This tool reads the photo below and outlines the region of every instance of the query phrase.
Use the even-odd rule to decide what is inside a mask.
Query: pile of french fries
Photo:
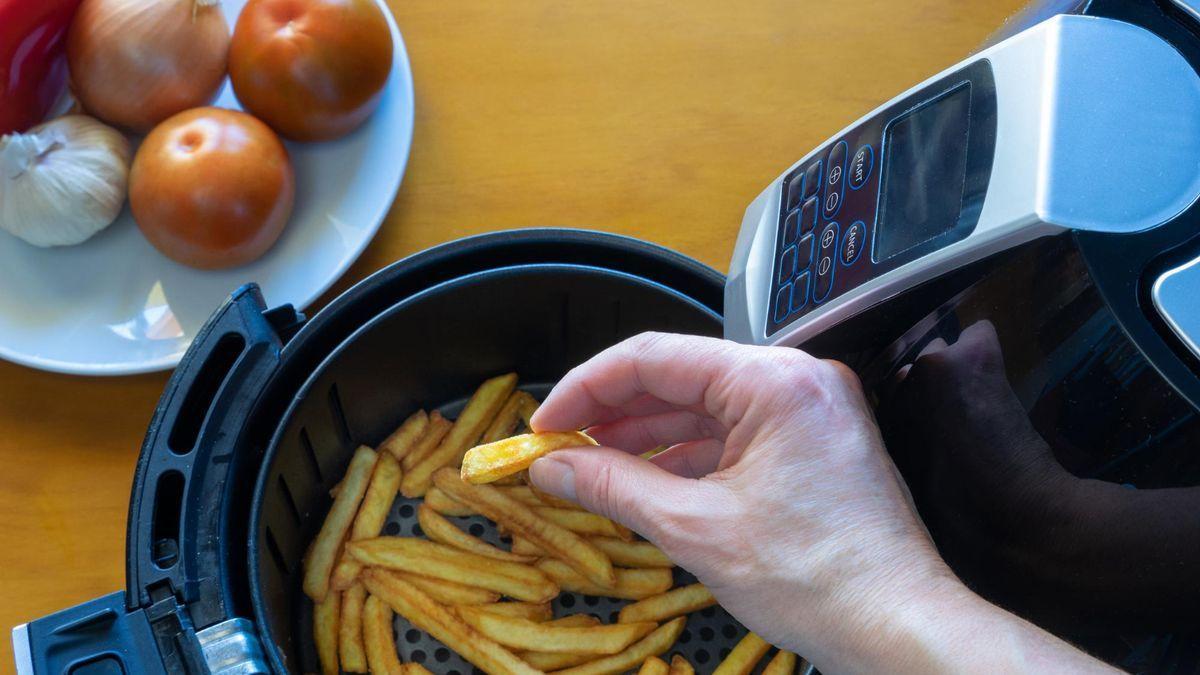
[[[717,604],[702,583],[673,588],[673,562],[660,550],[617,523],[535,489],[518,470],[544,452],[536,438],[515,444],[522,456],[514,463],[496,455],[505,467],[484,478],[493,484],[466,482],[460,475],[464,455],[475,446],[510,438],[521,425],[527,428],[538,401],[517,387],[517,375],[509,374],[484,381],[453,423],[434,412],[416,411],[376,449],[361,446],[353,455],[343,480],[333,489],[334,502],[304,561],[303,591],[314,601],[313,630],[322,672],[429,673],[421,663],[401,663],[392,633],[396,613],[485,672],[500,675],[554,672],[569,675],[603,675],[636,671],[653,675],[694,674],[693,666],[679,653],[663,660],[683,631],[688,614]],[[563,591],[631,600],[610,625],[587,613],[553,617],[551,602]],[[713,671],[721,675],[748,675],[772,647],[750,632]],[[425,538],[380,536],[396,496],[420,500],[416,515]],[[447,518],[484,515],[512,540],[508,551],[465,532]],[[792,674],[798,664],[796,656],[780,649],[761,672],[771,675]],[[570,438],[544,439],[543,445],[591,442],[578,433]]]

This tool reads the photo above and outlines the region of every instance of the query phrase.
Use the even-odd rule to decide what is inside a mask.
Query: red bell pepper
[[[0,0],[0,134],[25,130],[41,121],[61,95],[67,82],[67,66],[65,52],[67,30],[80,0]]]

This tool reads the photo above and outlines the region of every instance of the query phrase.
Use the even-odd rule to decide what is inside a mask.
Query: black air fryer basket
[[[482,379],[511,370],[520,374],[523,387],[540,397],[571,367],[619,340],[650,329],[720,336],[724,277],[697,262],[645,242],[593,232],[542,229],[491,234],[451,243],[400,261],[364,280],[308,320],[288,306],[268,310],[256,286],[241,288],[209,321],[171,379],[150,426],[135,475],[127,543],[128,589],[32,623],[27,627],[29,657],[37,672],[74,672],[74,667],[183,672],[317,672],[311,635],[311,604],[300,591],[301,558],[331,504],[329,489],[340,479],[356,446],[377,444],[416,408],[438,409],[453,417]],[[711,669],[745,631],[714,607],[692,617],[676,648],[703,671]],[[399,654],[441,673],[469,673],[470,665],[397,618]],[[620,602],[563,594],[555,609],[596,614],[607,622]],[[395,503],[384,533],[410,535],[417,526],[412,501]],[[462,524],[495,543],[495,533],[480,518]]]

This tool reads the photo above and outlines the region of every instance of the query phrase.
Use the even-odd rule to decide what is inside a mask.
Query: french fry
[[[514,391],[507,399],[481,437],[480,442],[485,444],[500,440],[512,435],[520,421],[519,412],[522,391]]]
[[[649,657],[662,655],[676,642],[685,625],[686,617],[679,617],[659,627],[648,635],[630,646],[622,652],[576,666],[554,672],[560,675],[615,675],[637,667]]]
[[[556,450],[573,447],[597,445],[596,441],[581,432],[548,432],[517,435],[474,447],[468,450],[463,457],[460,474],[464,481],[477,484],[488,483],[526,469],[537,459]]]
[[[574,614],[544,622],[545,625],[567,627],[585,627],[598,626],[602,624],[599,618],[593,615],[587,614]]]
[[[522,395],[518,407],[518,413],[526,427],[533,431],[530,423],[533,413],[539,408],[539,402],[531,395],[525,392],[520,392]]]
[[[382,574],[377,570],[366,570],[363,574],[363,582],[372,595],[379,597],[417,628],[426,632],[478,668],[494,675],[537,675],[537,671],[495,642],[480,635],[463,621],[452,611],[438,604],[417,588],[394,576]]]
[[[667,663],[657,656],[649,656],[643,663],[637,675],[669,675],[670,668]]]
[[[524,485],[526,482],[527,471],[522,471],[498,479],[490,484],[494,486],[500,486],[511,487]]]
[[[342,670],[346,672],[364,673],[368,672],[368,663],[364,649],[363,634],[361,620],[366,594],[365,588],[358,582],[342,593],[340,613],[339,640],[339,653]]]
[[[412,662],[403,664],[403,667],[405,675],[433,675],[429,670],[419,663]]]
[[[376,461],[376,453],[365,445],[357,449],[351,460],[338,495],[334,500],[328,515],[313,543],[306,561],[303,588],[304,592],[317,603],[323,600],[329,592],[331,575],[341,546],[351,526],[365,492]]]
[[[540,557],[544,557],[548,555],[545,551],[541,549],[530,541],[519,536],[512,536],[512,551],[519,555],[524,555]]]
[[[474,605],[465,605],[477,610],[497,614],[522,618],[538,622],[547,622],[553,619],[552,606],[548,603],[501,602],[484,604]]]
[[[525,661],[539,670],[548,671],[564,668],[584,663],[596,657],[590,654],[573,654],[553,653],[537,651],[525,651],[518,654]],[[587,614],[574,614],[543,623],[544,625],[570,627],[587,627],[598,626],[602,623],[597,617]]]
[[[340,491],[342,486],[342,481],[338,481],[329,491],[329,496],[335,500]]]
[[[397,460],[403,459],[416,445],[425,433],[428,427],[429,418],[424,410],[419,410],[407,418],[402,424],[379,445],[378,450],[389,452]]]
[[[424,504],[444,516],[459,517],[478,515],[473,509],[455,500],[436,487],[431,487],[424,496]]]
[[[602,655],[615,654],[655,629],[658,625],[650,622],[635,624],[618,624],[584,627],[549,626],[521,618],[494,614],[466,607],[457,610],[462,619],[483,635],[511,648],[556,653],[584,653]],[[627,627],[631,630],[620,630]]]
[[[408,471],[419,461],[430,454],[441,442],[454,424],[441,415],[437,410],[429,415],[425,432],[409,451],[402,459],[402,467],[404,471]]]
[[[487,380],[479,387],[440,444],[425,457],[417,461],[405,475],[401,485],[401,493],[409,498],[422,496],[429,487],[432,474],[440,468],[451,465],[457,466],[468,449],[475,444],[517,384],[517,374],[511,373]]]
[[[697,583],[680,587],[658,595],[653,596],[625,606],[620,611],[618,622],[661,621],[690,613],[716,604],[716,600],[703,584]]]
[[[583,508],[580,505],[570,501],[545,492],[530,483],[527,482],[531,492],[535,494],[544,505],[562,509],[574,509],[579,510]]]
[[[680,654],[675,654],[671,658],[669,675],[694,675],[695,671],[689,661]]]
[[[540,506],[533,509],[536,514],[547,520],[578,534],[588,536],[601,536],[614,537],[629,541],[633,541],[633,535],[630,530],[605,517],[587,511]]]
[[[614,564],[626,567],[649,568],[671,568],[675,565],[662,551],[649,542],[639,541],[632,542],[616,538],[602,537],[593,537],[588,540],[603,552],[610,557]]]
[[[560,560],[545,557],[536,563],[536,567],[542,571],[565,591],[575,592],[604,597],[638,600],[663,593],[672,586],[672,572],[666,569],[631,569],[619,568],[615,569],[615,585],[611,588],[600,587]]]
[[[714,671],[714,675],[748,675],[767,652],[771,646],[755,633],[749,632],[733,649],[729,654],[717,667]]]
[[[341,599],[341,593],[327,593],[324,600],[315,604],[314,609],[314,639],[323,675],[339,675],[339,634]]]
[[[391,608],[378,597],[371,595],[366,598],[362,612],[363,640],[369,669],[372,674],[403,675],[406,671],[404,665],[400,662],[393,637],[393,613]]]
[[[400,464],[390,453],[377,453],[376,464],[349,535],[350,541],[375,537],[381,533],[388,513],[395,498],[401,478]],[[332,574],[330,584],[334,591],[343,591],[351,587],[361,570],[362,565],[343,552]]]
[[[605,554],[573,532],[547,521],[522,504],[503,494],[496,488],[465,483],[452,469],[443,469],[434,474],[434,483],[452,498],[473,508],[501,526],[507,528],[515,535],[526,538],[548,553],[567,562],[596,586],[608,588],[617,583],[611,562]]]
[[[545,505],[531,489],[526,485],[520,484],[509,486],[501,486],[493,484],[499,491],[513,499],[531,507],[540,507]]]
[[[761,675],[793,675],[797,659],[796,654],[780,649],[764,668]]]
[[[522,563],[532,562],[536,557],[515,554],[495,547],[461,530],[427,505],[423,504],[417,508],[418,520],[421,528],[429,539],[459,549],[494,559]]]
[[[412,538],[381,537],[347,543],[347,551],[365,565],[391,569],[495,591],[516,599],[531,602],[546,602],[558,595],[560,588],[543,573],[532,566],[493,559],[466,552],[433,542]]]
[[[477,605],[497,602],[501,598],[499,593],[485,589],[444,580],[391,570],[390,572],[398,576],[421,590],[437,601],[445,604],[458,605]]]

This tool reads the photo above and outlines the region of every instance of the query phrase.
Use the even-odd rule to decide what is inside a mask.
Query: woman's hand
[[[1028,666],[1053,652],[1057,668],[1063,655],[1100,665],[967,591],[939,557],[884,446],[856,376],[840,363],[815,359],[796,349],[743,346],[715,339],[646,333],[613,347],[567,374],[531,420],[536,431],[585,428],[604,447],[561,451],[537,461],[529,471],[536,485],[635,529],[700,579],[736,618],[774,644],[803,654],[823,670],[921,672],[958,670],[981,662],[962,660],[976,651],[960,643],[964,639],[1026,647],[1022,658],[997,662],[990,653],[988,667]],[[662,444],[671,447],[647,461],[637,455]]]

